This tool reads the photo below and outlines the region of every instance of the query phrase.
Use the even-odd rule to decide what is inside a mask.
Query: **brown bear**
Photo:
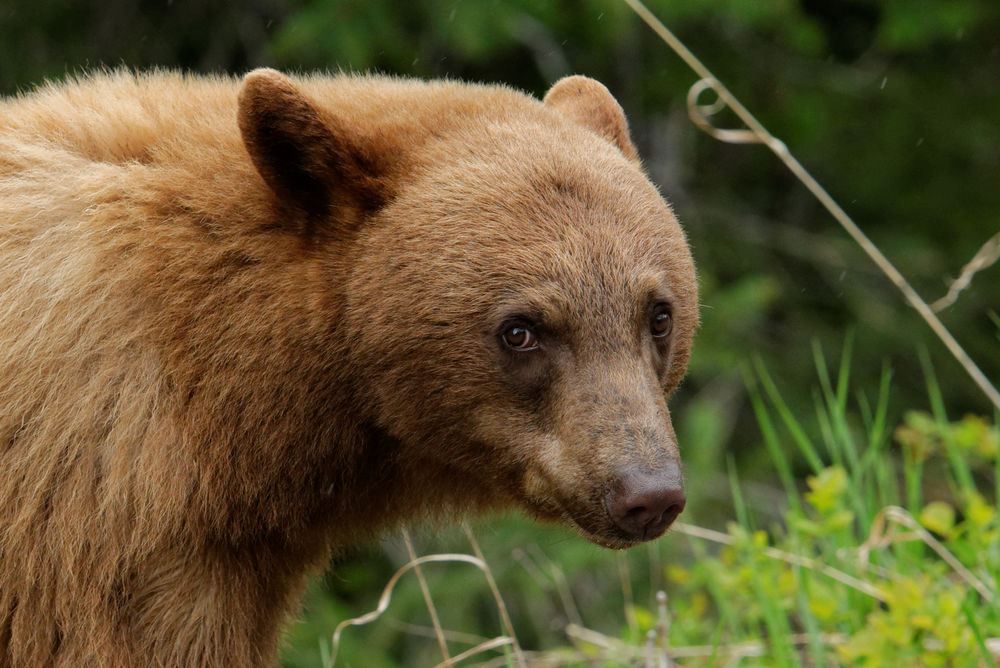
[[[684,506],[679,457],[665,399],[684,374],[698,317],[695,271],[682,228],[640,166],[621,107],[601,84],[580,76],[556,82],[542,102],[505,87],[360,76],[290,77],[259,69],[242,80],[118,72],[83,77],[0,102],[0,666],[255,666],[275,663],[282,622],[293,612],[308,575],[323,567],[337,550],[407,521],[516,506],[539,518],[563,521],[597,544],[620,549],[661,535]]]

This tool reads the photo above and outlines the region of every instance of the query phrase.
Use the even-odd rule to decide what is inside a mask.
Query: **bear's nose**
[[[608,492],[605,501],[607,510],[612,521],[628,538],[638,540],[650,540],[663,534],[685,507],[685,498],[680,470],[675,465],[662,470],[650,472],[633,468],[622,473],[617,482]]]

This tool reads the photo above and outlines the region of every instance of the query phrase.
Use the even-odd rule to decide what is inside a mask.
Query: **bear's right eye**
[[[533,350],[538,348],[537,339],[536,335],[529,329],[522,325],[513,325],[504,330],[501,336],[503,343],[510,349],[521,352]]]
[[[669,304],[661,303],[656,305],[653,312],[650,324],[650,329],[654,338],[664,338],[672,332],[673,323]]]

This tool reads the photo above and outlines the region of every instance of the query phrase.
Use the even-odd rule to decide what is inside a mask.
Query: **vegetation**
[[[812,436],[791,413],[764,366],[748,376],[748,392],[783,492],[741,484],[731,460],[728,470],[734,519],[723,533],[684,523],[647,548],[613,555],[546,529],[525,537],[523,524],[482,527],[487,556],[530,665],[551,666],[956,666],[996,666],[1000,659],[1000,515],[997,511],[1000,429],[973,415],[951,422],[944,414],[940,388],[932,372],[928,377],[929,411],[911,411],[894,430],[886,418],[891,389],[887,373],[876,396],[850,395],[846,362],[832,386],[822,357],[817,357],[820,379],[815,410],[821,432]],[[442,659],[419,586],[413,575],[399,583],[386,616],[367,627],[346,629],[340,665],[393,666],[434,664]],[[285,660],[288,666],[322,665],[336,623],[371,609],[388,575],[373,575],[377,559],[350,562],[366,572],[340,570],[311,594],[307,620],[294,628]],[[461,564],[447,564],[425,573],[453,656],[505,630],[482,574]],[[791,444],[813,469],[802,484],[792,473]],[[518,665],[509,649],[477,656],[484,665]],[[452,535],[428,539],[427,549],[454,550],[460,542]],[[399,565],[410,558],[389,543],[383,557]]]
[[[255,0],[249,3],[16,0],[0,5],[0,92],[13,93],[36,83],[105,64],[239,73],[260,64],[290,69],[345,69],[506,82],[540,95],[560,75],[581,71],[604,81],[624,105],[646,166],[684,221],[699,263],[705,317],[688,380],[672,403],[687,468],[690,501],[683,526],[655,544],[623,554],[607,553],[561,531],[515,518],[493,519],[474,528],[522,645],[538,660],[584,665],[664,665],[663,656],[683,666],[851,665],[995,666],[1000,633],[997,420],[993,409],[893,288],[770,153],[759,147],[722,144],[698,132],[687,120],[684,95],[696,78],[620,0]],[[1000,48],[1000,4],[992,0],[725,0],[649,0],[648,5],[816,175],[929,302],[941,296],[966,262],[1000,230]],[[319,666],[338,622],[374,608],[383,584],[411,557],[396,539],[340,559],[335,572],[313,586],[304,620],[292,630],[284,660],[288,666]],[[441,657],[419,584],[412,573],[402,578],[386,615],[373,625],[345,630],[337,666],[434,665]],[[995,384],[1000,377],[1000,266],[989,262],[941,318]],[[427,564],[422,568],[445,628],[485,637],[505,633],[483,572],[467,564]],[[418,552],[470,551],[466,537],[455,530],[425,528],[416,537]],[[819,351],[838,347],[849,331],[840,369],[832,374]],[[472,637],[448,636],[452,655],[475,644]],[[501,666],[515,661],[493,652]]]

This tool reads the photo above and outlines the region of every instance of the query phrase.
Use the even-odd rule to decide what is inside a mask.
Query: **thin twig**
[[[731,644],[670,647],[665,653],[672,658],[688,658],[713,656],[720,657],[743,657],[764,656],[769,646],[767,642],[751,640]],[[565,631],[572,638],[607,651],[612,656],[623,659],[628,658],[644,658],[646,654],[646,647],[639,647],[627,644],[617,638],[609,636],[594,630],[570,624]],[[844,644],[849,637],[843,634],[819,634],[819,641],[828,645]],[[810,634],[791,634],[788,639],[792,645],[803,645],[811,641]]]
[[[950,566],[957,575],[976,590],[988,602],[993,602],[997,595],[983,581],[978,578],[967,568],[942,544],[936,539],[906,510],[897,506],[887,506],[880,510],[873,520],[868,538],[858,551],[858,556],[862,566],[867,566],[871,548],[881,548],[905,540],[920,540],[933,550],[943,560]],[[894,534],[891,524],[903,525],[914,532],[901,537]]]
[[[485,573],[489,574],[489,567],[483,559],[464,554],[451,553],[428,555],[414,559],[400,567],[389,580],[385,586],[378,602],[376,609],[363,615],[345,620],[338,624],[333,634],[331,654],[327,666],[331,668],[335,665],[342,633],[347,626],[361,626],[377,620],[387,609],[397,582],[404,574],[416,567],[425,563],[438,562],[460,562],[472,564]],[[502,615],[506,618],[506,612],[504,608]],[[487,578],[492,582],[492,577]]]
[[[390,618],[384,621],[387,625],[403,633],[424,638],[436,638],[436,631],[434,628]],[[442,629],[442,633],[449,642],[463,644],[471,646],[482,643],[488,639],[482,635],[446,629]]]
[[[657,654],[659,668],[672,668],[672,663],[668,654],[670,647],[670,632],[671,622],[668,604],[668,597],[665,591],[661,590],[656,593],[657,609],[657,616],[655,626],[652,632]]]
[[[486,641],[447,660],[437,664],[436,668],[445,668],[456,664],[465,659],[480,653],[508,645],[516,646],[516,642],[513,638],[500,636]]]
[[[623,552],[618,552],[615,556],[620,583],[623,595],[624,609],[624,615],[631,634],[634,638],[639,638],[639,624],[635,612],[635,607],[629,566],[627,558]]]
[[[545,562],[547,569],[570,623],[583,624],[581,615],[573,597],[564,573],[535,543],[528,546],[528,551],[535,553],[537,559]]]
[[[536,562],[534,558],[521,548],[514,548],[511,553],[511,557],[523,567],[526,573],[530,576],[537,586],[549,592],[555,588],[552,582],[544,573]]]
[[[959,277],[951,282],[947,294],[932,303],[931,307],[936,313],[951,305],[956,301],[960,293],[970,285],[972,278],[977,272],[990,266],[1000,260],[1000,234],[999,232],[985,242],[975,255],[963,268]]]
[[[522,650],[517,640],[510,617],[495,580],[490,569],[486,567],[483,570],[501,617],[502,622],[509,636],[517,663],[521,666],[527,666]],[[486,565],[485,559],[478,543],[468,523],[463,522],[463,529],[470,543],[477,558]]]
[[[444,660],[447,661],[451,658],[437,611],[435,606],[427,583],[420,565],[414,565],[414,571],[415,575],[418,580],[432,623]],[[417,555],[415,551],[409,531],[404,528],[402,532],[403,538],[411,561],[417,559]]]

